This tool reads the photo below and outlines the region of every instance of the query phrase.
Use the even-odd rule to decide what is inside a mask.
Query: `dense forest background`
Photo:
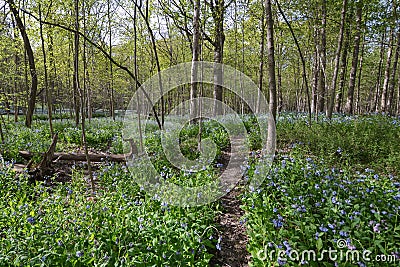
[[[44,113],[69,114],[79,122],[82,100],[86,117],[90,118],[98,114],[114,116],[125,109],[134,92],[140,84],[161,70],[178,63],[192,61],[194,45],[197,49],[198,60],[221,62],[238,69],[253,79],[265,94],[269,93],[269,79],[267,49],[269,43],[266,39],[269,14],[265,8],[269,3],[272,7],[274,52],[278,111],[297,111],[326,112],[329,118],[332,112],[344,112],[351,114],[382,112],[393,114],[400,114],[400,86],[397,67],[400,50],[400,33],[397,1],[329,1],[325,0],[272,2],[234,0],[230,1],[213,0],[207,1],[164,0],[152,1],[94,1],[86,0],[64,1],[20,1],[9,0],[0,2],[1,9],[0,18],[0,68],[1,112],[13,114],[26,113],[26,126],[30,125],[33,111]],[[190,84],[176,89],[168,95],[157,109],[168,112],[175,104],[191,98]],[[219,97],[212,88],[204,88],[201,95],[221,98],[239,112],[246,113],[246,108],[229,90],[221,90]],[[200,16],[194,21],[194,10],[198,2]],[[193,36],[196,31],[199,37],[195,45]]]

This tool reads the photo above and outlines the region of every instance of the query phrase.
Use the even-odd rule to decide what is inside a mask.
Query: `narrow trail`
[[[223,213],[218,215],[216,219],[220,233],[221,241],[220,245],[221,249],[217,250],[213,258],[211,259],[210,266],[233,267],[247,267],[250,259],[250,255],[246,249],[247,242],[246,227],[241,221],[241,217],[244,215],[244,211],[240,207],[242,204],[240,197],[243,187],[237,186],[226,195],[219,200],[223,208]],[[238,151],[240,151],[240,144],[244,141],[241,139],[232,139],[231,146],[231,151],[237,151],[235,152],[225,152],[222,157],[222,162],[225,168],[230,160],[230,165],[229,169],[225,171],[221,177],[222,184],[231,184],[238,180],[239,180],[239,185],[242,180],[241,160],[237,160],[240,156]]]

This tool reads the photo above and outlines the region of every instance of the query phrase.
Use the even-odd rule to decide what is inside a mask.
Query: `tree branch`
[[[115,65],[119,68],[123,70],[128,73],[129,76],[134,80],[137,85],[137,87],[141,89],[147,100],[149,101],[153,111],[155,118],[160,129],[162,128],[160,120],[159,120],[155,106],[152,102],[151,99],[145,90],[141,87],[141,83],[140,83],[132,72],[132,71],[127,68],[127,67],[122,65],[119,63],[99,45],[94,42],[83,33],[74,29],[72,29],[64,25],[57,23],[40,20],[37,16],[34,15],[30,12],[21,8],[20,9],[22,12],[27,14],[39,22],[48,25],[60,28],[73,33],[77,32],[81,37],[82,37],[89,43],[97,49],[105,56]]]

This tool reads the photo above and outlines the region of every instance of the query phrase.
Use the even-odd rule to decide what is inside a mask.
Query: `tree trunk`
[[[361,81],[363,65],[364,53],[364,49],[365,45],[364,40],[364,36],[362,40],[362,45],[361,54],[359,62],[359,71],[358,76],[356,100],[355,109],[357,114],[359,114],[361,112],[360,107],[360,99]]]
[[[197,63],[199,59],[200,45],[200,0],[195,0],[194,3],[193,26],[193,30],[192,59],[191,76],[190,107],[190,117],[193,121],[198,115],[198,108],[197,93],[197,89],[198,83],[196,82],[198,73],[198,65]]]
[[[397,45],[395,55],[393,62],[392,70],[390,80],[389,86],[388,90],[389,96],[387,103],[386,110],[384,111],[390,112],[388,113],[392,114],[396,112],[393,112],[392,107],[394,94],[394,90],[397,71],[397,67],[400,54],[400,31],[398,31],[397,34]]]
[[[276,87],[275,64],[274,41],[274,23],[272,13],[272,7],[271,0],[265,0],[265,6],[266,28],[267,44],[268,66],[268,70],[269,78],[268,82],[269,86],[269,112],[270,120],[268,124],[267,150],[268,153],[275,153],[275,144],[276,128],[275,128],[277,113],[277,98]]]
[[[313,113],[317,113],[317,108],[318,88],[318,84],[320,73],[320,68],[318,51],[316,47],[314,54],[314,58],[313,75],[313,82],[311,96],[312,94],[311,107],[311,112]],[[317,43],[316,46],[317,47]]]
[[[319,52],[320,54],[321,65],[320,70],[320,76],[318,90],[318,112],[323,112],[325,107],[326,82],[326,21],[327,17],[326,2],[328,0],[322,0],[321,8],[322,10],[322,17],[320,33],[321,41],[321,47]]]
[[[18,12],[17,7],[14,2],[14,0],[6,0],[14,17],[19,30],[23,39],[25,50],[27,54],[30,71],[31,79],[31,85],[27,112],[26,114],[25,125],[30,128],[32,123],[33,114],[35,109],[37,89],[38,83],[34,55],[25,27],[20,17]]]
[[[79,33],[78,35],[79,27],[79,6],[78,1],[80,0],[74,0],[75,4],[75,23],[74,44],[74,63],[73,84],[73,98],[75,114],[75,123],[77,128],[79,126],[80,118],[80,110],[78,94],[79,94],[79,71],[78,73],[79,65],[78,67],[79,61]]]
[[[259,89],[258,93],[257,98],[256,112],[258,113],[259,112],[261,97],[260,93],[261,94],[263,90],[263,82],[264,62],[264,57],[265,31],[265,13],[266,13],[265,9],[265,5],[263,5],[263,8],[261,20],[261,33],[260,50],[260,54],[259,73],[259,78],[258,85]]]
[[[339,32],[339,36],[337,48],[335,55],[334,64],[334,68],[332,80],[332,84],[330,89],[331,91],[327,112],[327,116],[329,120],[332,116],[334,106],[334,102],[336,93],[336,86],[339,69],[340,60],[340,56],[342,48],[344,36],[344,31],[346,18],[347,6],[347,0],[343,0],[342,6],[341,17],[341,23]]]
[[[51,136],[55,135],[54,134],[52,118],[52,101],[51,92],[49,92],[48,83],[48,79],[47,60],[46,55],[45,44],[43,34],[43,24],[40,22],[40,33],[41,45],[43,57],[44,77],[44,83],[46,98],[47,102],[48,116],[49,125]],[[39,16],[41,22],[42,15],[41,10],[41,6],[39,3]]]
[[[224,29],[223,26],[225,9],[223,0],[212,0],[211,3],[212,14],[214,21],[215,28],[214,39],[214,89],[213,96],[215,100],[214,109],[214,116],[218,115],[222,115],[223,111],[222,109],[223,93],[223,89],[222,85],[223,81],[222,67],[223,59],[223,51],[225,39]]]
[[[113,120],[115,120],[114,94],[114,90],[113,73],[113,65],[110,59],[109,61],[110,71],[109,76],[109,80],[110,100],[110,114]],[[107,3],[107,14],[108,18],[109,34],[109,54],[112,55],[112,33],[111,26],[112,28],[111,21],[111,0],[108,0]]]
[[[392,56],[393,36],[393,30],[391,30],[390,35],[389,45],[387,55],[386,65],[384,77],[384,81],[382,91],[381,99],[380,110],[381,112],[385,112],[386,110],[387,99],[388,89],[390,77],[390,71]]]
[[[357,27],[354,41],[354,47],[353,54],[352,65],[350,73],[349,84],[345,109],[346,114],[353,114],[353,106],[354,92],[356,80],[358,63],[358,57],[360,45],[362,20],[362,9],[363,5],[361,1],[359,1],[358,3],[357,1],[356,16],[356,23]]]

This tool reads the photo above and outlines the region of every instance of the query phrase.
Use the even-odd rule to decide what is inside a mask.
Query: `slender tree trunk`
[[[110,111],[112,119],[115,120],[114,99],[114,93],[113,70],[113,65],[111,60],[109,60],[110,73],[109,74],[109,80],[110,100]],[[110,4],[111,6],[111,0],[108,0],[107,3],[107,14],[108,18],[109,36],[109,54],[112,55],[112,37],[111,12],[110,8],[111,10]]]
[[[277,114],[277,98],[276,87],[275,64],[274,39],[274,23],[272,13],[272,7],[271,0],[265,0],[265,4],[266,30],[267,44],[268,66],[268,70],[269,78],[268,82],[269,86],[269,115],[271,116],[268,126],[267,149],[268,153],[275,153],[275,142],[276,130],[275,126]]]
[[[381,98],[380,111],[382,112],[386,112],[387,103],[387,99],[388,89],[390,77],[390,71],[392,56],[393,36],[393,28],[390,32],[388,52],[387,51],[386,69],[385,67],[384,81],[383,85]]]
[[[25,27],[20,17],[18,12],[17,7],[14,2],[14,0],[6,0],[14,17],[19,30],[21,34],[28,59],[29,66],[30,70],[31,80],[31,85],[29,98],[28,105],[28,109],[26,114],[25,125],[30,128],[32,123],[32,120],[36,102],[36,98],[38,82],[35,63],[34,54],[30,42],[28,35],[27,35]]]
[[[334,64],[334,68],[331,87],[330,89],[331,91],[327,113],[327,118],[331,119],[333,111],[336,92],[336,86],[339,69],[340,61],[340,56],[342,48],[344,36],[345,22],[346,22],[347,2],[349,0],[343,0],[342,6],[341,17],[341,23],[339,32],[339,36],[336,53],[335,54]]]
[[[51,92],[49,92],[48,83],[48,77],[47,62],[45,46],[45,43],[43,35],[43,24],[40,22],[40,33],[41,45],[43,57],[44,77],[44,83],[46,98],[47,102],[48,116],[50,132],[52,137],[54,136],[53,124],[52,119],[52,101]],[[39,16],[41,22],[42,15],[41,10],[41,6],[39,3]]]
[[[263,8],[261,20],[261,33],[260,50],[260,54],[259,73],[259,79],[258,84],[259,89],[258,93],[257,98],[256,112],[258,113],[259,112],[261,97],[260,93],[261,94],[263,90],[263,83],[264,61],[264,57],[265,31],[265,7],[263,3]]]
[[[75,6],[75,23],[74,44],[74,63],[73,84],[73,98],[75,114],[75,123],[77,128],[79,126],[80,118],[80,108],[78,94],[79,96],[79,74],[78,70],[79,58],[79,33],[78,35],[79,27],[79,0],[74,0]]]
[[[394,113],[392,109],[393,99],[394,95],[395,85],[397,71],[397,67],[400,54],[400,31],[398,31],[396,35],[397,35],[397,45],[395,54],[393,62],[390,80],[388,91],[389,95],[387,103],[386,110],[384,111],[390,112],[388,113],[393,114]]]
[[[307,99],[308,104],[309,122],[309,126],[311,126],[312,122],[311,115],[311,111],[310,94],[308,84],[307,73],[305,60],[298,41],[291,25],[287,19],[285,14],[282,9],[279,3],[280,2],[276,0],[276,2],[278,9],[289,29],[293,38],[299,54],[302,64],[302,71],[303,83],[306,89]]]
[[[142,153],[144,151],[143,140],[142,130],[141,119],[142,106],[140,102],[139,94],[137,93],[139,88],[137,83],[135,83],[135,92],[136,92],[138,107],[137,105],[138,121],[139,141],[140,152]],[[137,55],[137,8],[138,8],[135,4],[134,9],[133,25],[134,31],[134,59],[134,73],[135,77],[138,77]]]
[[[18,54],[19,50],[19,46],[17,40],[17,32],[15,22],[13,18],[12,21],[13,33],[13,37],[15,44],[15,48],[14,46],[15,51],[14,58],[15,70],[14,79],[14,97],[13,95],[14,103],[14,122],[18,122],[18,113],[19,115],[18,100],[19,85],[20,75],[21,75],[19,70],[20,62],[20,58]]]
[[[350,41],[350,27],[348,27],[346,31],[346,36],[344,45],[344,49],[341,60],[341,68],[339,76],[340,75],[338,92],[336,96],[336,103],[335,110],[337,113],[341,112],[342,106],[343,96],[344,92],[344,88],[346,80],[347,72],[347,67],[348,61],[347,63],[349,45]]]
[[[320,72],[319,56],[318,54],[317,45],[316,43],[316,48],[314,53],[314,57],[313,76],[313,82],[311,94],[312,95],[311,106],[311,112],[313,113],[317,113],[317,105],[318,91],[318,87]]]
[[[357,1],[356,14],[356,23],[357,27],[354,42],[354,47],[353,54],[352,65],[350,73],[348,93],[346,102],[345,111],[348,114],[353,114],[353,102],[355,85],[357,73],[359,49],[360,47],[362,20],[362,7],[363,4],[360,0],[358,3]]]
[[[364,36],[362,40],[362,45],[361,54],[359,62],[359,70],[358,75],[357,90],[356,97],[355,110],[358,115],[361,112],[360,107],[360,99],[361,81],[364,57],[364,47],[365,45],[364,40]]]
[[[79,56],[78,58],[79,50],[79,33],[78,35],[79,29],[79,0],[74,0],[75,6],[75,34],[74,45],[75,43],[74,50],[74,86],[76,86],[77,93],[79,93],[80,101],[81,126],[82,134],[82,141],[87,162],[88,166],[89,179],[91,183],[91,187],[92,195],[94,195],[95,191],[95,187],[91,165],[91,161],[89,156],[87,143],[86,139],[85,118],[85,107],[84,103],[85,95],[84,91],[80,88],[79,81]]]
[[[214,89],[213,96],[215,100],[214,109],[214,115],[222,115],[223,111],[222,109],[223,93],[223,89],[222,85],[223,81],[222,69],[223,57],[223,51],[225,39],[224,29],[223,26],[225,9],[223,0],[212,0],[211,3],[212,14],[214,21],[215,28],[214,39]]]
[[[372,97],[371,95],[371,105],[370,109],[371,113],[373,111],[377,112],[379,110],[378,103],[378,102],[380,98],[380,92],[382,73],[382,68],[384,55],[384,51],[385,43],[384,44],[385,36],[386,32],[384,31],[382,34],[380,48],[380,55],[379,60],[377,77],[375,85],[375,93]]]
[[[322,0],[321,8],[322,10],[322,16],[320,34],[321,40],[320,57],[321,63],[319,84],[318,97],[318,112],[323,112],[325,108],[325,104],[326,84],[326,21],[327,17],[326,2],[328,0]]]
[[[193,121],[198,115],[198,110],[197,91],[198,83],[196,82],[198,73],[198,65],[200,45],[200,0],[195,0],[194,3],[193,26],[193,31],[192,58],[191,77],[191,81],[190,102],[191,100],[190,107],[190,116]]]

